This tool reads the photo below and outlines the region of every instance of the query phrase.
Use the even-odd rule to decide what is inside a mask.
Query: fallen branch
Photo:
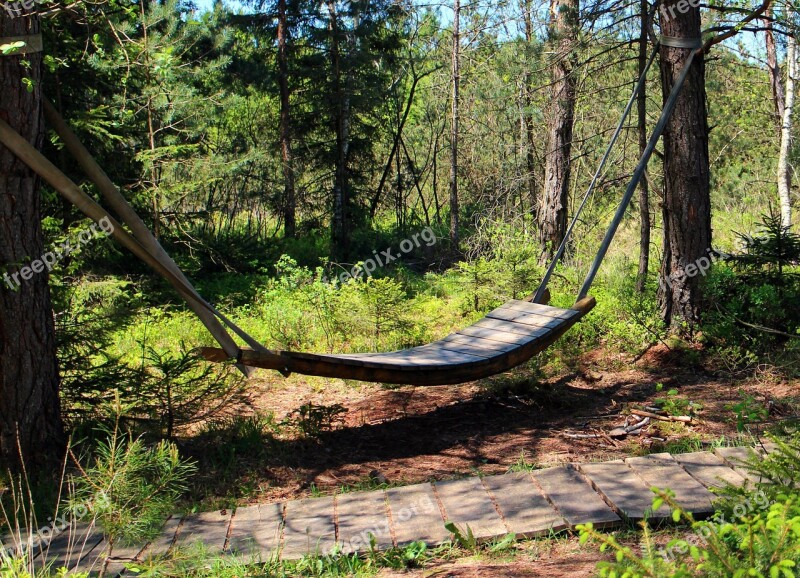
[[[680,416],[660,415],[647,411],[635,409],[631,409],[630,413],[637,416],[660,420],[663,421],[691,423],[693,418],[690,416]]]
[[[575,434],[564,432],[561,434],[565,437],[572,439],[595,439],[603,437],[598,434]]]

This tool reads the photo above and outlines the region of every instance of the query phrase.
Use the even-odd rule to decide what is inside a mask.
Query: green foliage
[[[477,550],[478,546],[477,539],[469,525],[466,526],[466,530],[462,530],[458,525],[451,521],[447,521],[445,524],[445,528],[452,534],[455,541],[459,546],[468,551],[473,552]]]
[[[733,403],[726,406],[727,409],[735,413],[737,431],[743,432],[748,424],[762,422],[766,420],[769,414],[769,410],[764,403],[758,401],[755,396],[746,393],[740,389],[739,394],[741,398],[738,402]]]
[[[294,411],[284,420],[283,424],[297,429],[300,434],[306,437],[313,438],[319,437],[324,432],[331,431],[337,422],[343,422],[343,416],[348,410],[340,404],[326,405],[318,405],[311,403],[303,405]]]
[[[728,266],[715,266],[705,284],[705,297],[707,309],[704,331],[712,340],[727,367],[734,370],[751,366],[764,355],[780,358],[781,351],[790,352],[790,342],[800,334],[800,313],[794,305],[800,298],[800,275],[795,268],[800,258],[800,237],[781,226],[779,215],[764,215],[758,231],[755,235],[739,235],[743,251],[728,258]]]
[[[680,416],[693,415],[702,409],[702,404],[691,400],[683,396],[679,396],[679,390],[673,388],[666,392],[666,397],[653,399],[653,403],[659,407],[669,415],[674,416]],[[656,387],[656,391],[661,391],[664,385],[659,383]]]
[[[134,405],[129,410],[134,413],[147,415],[154,423],[159,425],[166,438],[172,437],[177,426],[183,426],[205,420],[236,399],[243,392],[244,380],[232,367],[217,368],[204,361],[193,351],[188,351],[183,344],[178,353],[163,353],[150,346],[145,348],[137,395],[130,392],[129,397]]]
[[[85,465],[79,465],[79,474],[73,478],[71,484],[74,488],[69,499],[72,509],[85,507],[102,529],[110,544],[126,543],[130,544],[139,543],[157,536],[165,519],[174,511],[177,500],[187,487],[188,479],[196,470],[196,465],[181,458],[175,445],[165,441],[149,447],[142,439],[116,429],[108,432],[108,439],[99,443]]]
[[[590,523],[578,527],[582,543],[592,540],[599,542],[601,550],[615,553],[615,562],[601,562],[598,567],[602,577],[687,578],[691,576],[706,578],[723,578],[753,576],[776,578],[790,578],[795,576],[795,569],[800,561],[800,494],[797,483],[800,479],[800,434],[786,440],[775,440],[778,447],[763,460],[754,457],[748,464],[753,473],[772,483],[755,488],[729,486],[723,490],[724,500],[717,505],[717,513],[708,521],[697,521],[677,504],[672,493],[656,489],[653,510],[665,505],[672,509],[674,521],[686,523],[689,538],[675,538],[658,551],[647,523],[642,523],[644,531],[641,554],[619,543],[614,536],[600,533]]]

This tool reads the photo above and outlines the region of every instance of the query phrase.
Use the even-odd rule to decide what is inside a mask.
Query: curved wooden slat
[[[265,356],[260,352],[248,349],[241,349],[236,362],[249,366],[275,370],[287,375],[293,373],[325,377],[397,384],[422,385],[442,385],[460,383],[488,377],[520,365],[553,343],[595,306],[595,299],[588,297],[576,303],[570,310],[519,301],[512,301],[493,311],[485,318],[472,326],[430,344],[405,350],[385,353],[342,354],[338,355],[294,352],[278,352],[277,356]],[[207,360],[219,361],[222,356],[219,350],[209,348],[202,351]]]

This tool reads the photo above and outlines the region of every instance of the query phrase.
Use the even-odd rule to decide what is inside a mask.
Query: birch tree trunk
[[[780,151],[778,161],[778,172],[777,181],[781,215],[781,223],[784,228],[790,228],[792,224],[792,213],[791,192],[792,170],[789,160],[792,141],[792,114],[795,97],[795,83],[797,68],[796,41],[793,36],[789,36],[787,40],[785,99],[781,128],[781,136]],[[789,16],[791,20],[791,10]]]

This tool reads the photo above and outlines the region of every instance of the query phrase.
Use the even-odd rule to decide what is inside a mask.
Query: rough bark
[[[291,118],[288,61],[288,27],[287,0],[278,0],[278,27],[277,31],[278,47],[278,74],[281,109],[280,110],[280,141],[284,180],[284,232],[286,238],[296,238],[296,198],[291,135]]]
[[[774,108],[776,113],[776,126],[780,133],[780,125],[783,118],[784,110],[784,96],[780,70],[777,61],[777,50],[771,17],[772,13],[771,6],[765,10],[765,17],[762,22],[764,30],[767,59],[767,65]]]
[[[673,330],[692,331],[700,320],[702,310],[701,277],[695,268],[708,254],[711,244],[710,191],[704,59],[698,55],[695,59],[664,133],[664,196],[663,209],[664,241],[664,259],[660,277],[659,302],[664,320]],[[667,15],[662,5],[661,26],[663,35],[681,38],[700,38],[700,8],[692,8],[687,13],[676,12],[674,16]],[[674,48],[661,45],[660,53],[662,94],[665,101],[691,50]]]
[[[551,71],[551,104],[548,113],[548,130],[545,165],[544,188],[538,214],[540,237],[544,260],[551,258],[562,241],[566,232],[571,166],[571,154],[576,94],[576,81],[573,72],[575,66],[572,46],[578,30],[579,0],[552,0],[550,7],[550,22],[549,37],[555,53]]]
[[[533,114],[534,75],[529,67],[525,72],[523,89],[525,110],[523,114],[526,143],[526,162],[528,193],[531,205],[531,214],[535,216],[538,212],[539,199],[538,194],[537,166],[535,156],[536,148],[536,124]],[[526,45],[529,49],[535,43],[532,0],[524,0],[522,8],[524,13],[525,35]]]
[[[791,192],[792,170],[789,160],[792,143],[792,115],[795,97],[795,83],[797,72],[796,40],[791,35],[787,41],[786,70],[785,96],[782,119],[780,149],[778,161],[777,182],[781,216],[781,223],[784,228],[792,227],[792,213]],[[791,19],[791,10],[789,10],[789,18]]]
[[[460,0],[454,0],[454,15],[452,39],[452,76],[451,121],[451,155],[450,178],[450,242],[453,250],[457,252],[459,245],[459,211],[458,178],[458,161],[460,94],[460,21],[461,9]]]
[[[641,180],[639,186],[640,240],[640,250],[637,283],[637,290],[641,292],[645,289],[649,267],[651,230],[651,225],[648,178],[646,174]],[[640,0],[640,32],[638,62],[638,73],[640,78],[646,68],[648,55],[648,22],[649,0]],[[637,97],[637,122],[639,151],[640,157],[644,153],[647,142],[647,120],[646,113],[647,91],[644,83]]]
[[[333,193],[333,202],[332,253],[340,260],[346,260],[349,255],[349,246],[350,236],[349,217],[350,201],[348,161],[349,137],[349,97],[347,93],[347,81],[343,77],[341,66],[341,47],[338,17],[335,2],[329,2],[328,7],[330,20],[331,46],[330,50],[334,88],[334,92],[336,100],[334,118],[334,125],[336,137],[336,152]]]
[[[18,467],[19,447],[27,467],[47,467],[63,455],[63,431],[58,393],[59,387],[54,325],[47,275],[44,271],[25,280],[19,274],[22,267],[44,254],[38,178],[9,151],[0,144],[0,273],[4,276],[0,286],[0,453],[10,468]],[[41,148],[44,134],[41,93],[41,53],[19,56],[0,56],[0,116],[34,146]],[[10,18],[0,11],[0,36],[7,37],[39,33],[39,20],[36,15]],[[34,90],[29,93],[23,83],[24,77],[34,82]],[[15,273],[20,283],[18,287],[14,280]],[[24,61],[30,62],[30,67],[23,66]]]

